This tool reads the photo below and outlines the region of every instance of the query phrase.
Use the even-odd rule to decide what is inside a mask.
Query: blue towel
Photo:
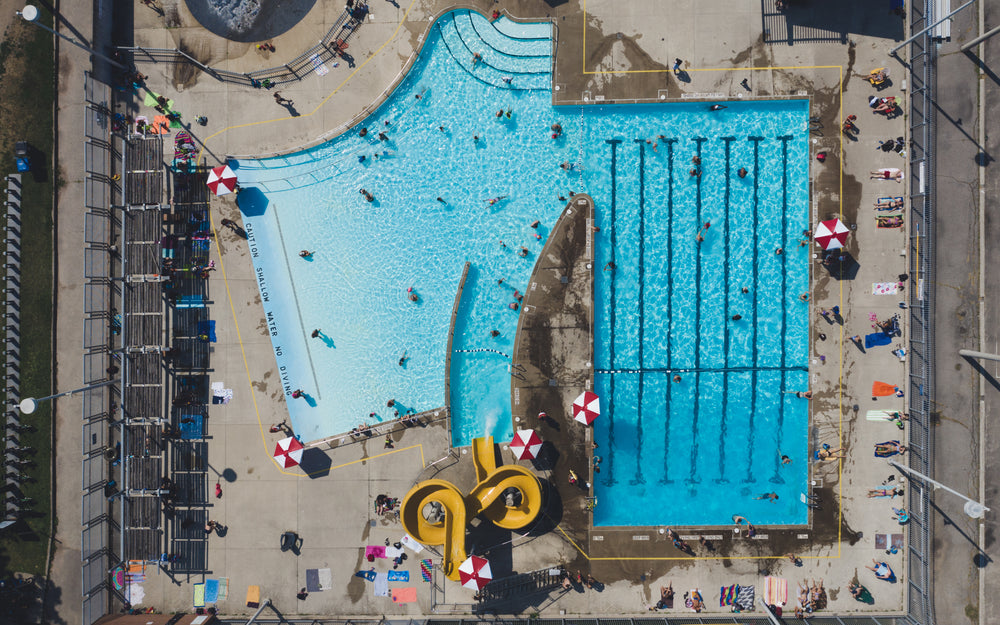
[[[215,320],[198,321],[197,332],[198,336],[206,335],[209,342],[216,342],[217,338],[215,330]]]
[[[206,603],[218,603],[219,580],[215,579],[207,579],[205,583],[205,597],[204,599]]]
[[[891,344],[893,338],[891,335],[881,332],[875,332],[877,333],[872,333],[865,336],[865,348],[867,349],[876,346],[883,346]]]
[[[409,571],[407,570],[400,571],[396,570],[392,570],[388,572],[388,581],[409,582]]]
[[[355,576],[363,578],[369,581],[374,581],[376,577],[376,573],[373,569],[368,571],[356,571]]]
[[[191,440],[203,438],[203,416],[199,414],[181,414],[179,426],[182,440]],[[193,422],[182,422],[187,419],[191,419]]]

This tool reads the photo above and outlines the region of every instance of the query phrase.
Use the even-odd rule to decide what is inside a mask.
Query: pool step
[[[528,57],[530,65],[525,65],[525,59],[511,56],[506,57],[492,48],[470,30],[464,37],[456,22],[456,13],[451,13],[438,20],[437,25],[445,45],[452,57],[463,69],[480,82],[499,88],[518,90],[551,90],[551,57]],[[480,53],[481,59],[474,62],[474,53]]]

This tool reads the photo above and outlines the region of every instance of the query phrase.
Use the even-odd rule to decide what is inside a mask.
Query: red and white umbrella
[[[832,219],[820,223],[815,231],[814,238],[816,242],[824,250],[832,250],[844,247],[849,233],[849,230],[843,222],[838,219]]]
[[[477,591],[481,590],[493,579],[491,569],[488,560],[477,556],[471,556],[461,564],[459,568],[460,580],[463,586]]]
[[[219,196],[233,192],[237,184],[237,177],[227,164],[212,169],[208,176],[207,185],[213,193]]]
[[[519,460],[533,459],[537,457],[543,443],[542,439],[539,436],[534,430],[518,430],[515,434],[510,446],[511,450]]]
[[[572,407],[574,419],[589,426],[600,414],[599,398],[595,393],[588,391],[584,391],[574,402]]]
[[[282,468],[289,468],[300,464],[302,457],[304,448],[301,442],[293,437],[290,437],[279,440],[275,449],[274,457]]]

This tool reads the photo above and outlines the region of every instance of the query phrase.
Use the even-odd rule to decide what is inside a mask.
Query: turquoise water
[[[806,101],[730,104],[726,110],[710,112],[704,104],[670,106],[658,121],[656,109],[621,120],[615,113],[599,127],[609,143],[591,142],[594,175],[585,185],[597,192],[596,268],[595,294],[595,390],[602,398],[603,415],[594,423],[601,472],[594,474],[595,525],[709,525],[730,523],[733,513],[745,516],[756,524],[799,524],[807,521],[807,508],[798,500],[807,479],[807,401],[782,392],[808,389],[808,304],[799,299],[808,289],[808,258],[813,248],[798,245],[808,224]],[[776,502],[753,499],[765,493],[777,493]],[[669,140],[644,141],[662,134]],[[702,176],[689,175],[698,166]],[[781,454],[793,460],[782,465]]]
[[[354,131],[315,148],[281,158],[239,161],[240,201],[285,395],[300,387],[308,397],[288,402],[293,427],[306,441],[343,432],[356,425],[394,418],[386,400],[418,412],[443,406],[449,320],[464,266],[470,264],[456,319],[451,375],[452,441],[461,446],[482,435],[511,438],[509,365],[518,313],[510,308],[516,290],[523,292],[536,258],[570,191],[586,191],[595,197],[599,232],[596,236],[595,380],[605,411],[594,425],[603,471],[595,476],[596,524],[727,523],[736,511],[756,522],[801,523],[805,508],[787,505],[806,482],[806,409],[779,392],[806,385],[806,307],[796,296],[807,288],[807,248],[797,248],[796,237],[807,224],[806,101],[731,103],[726,110],[708,114],[706,104],[566,107],[551,106],[549,25],[489,24],[479,15],[461,11],[445,15],[431,30],[417,63],[392,96]],[[707,502],[734,488],[783,489],[778,504],[735,509]],[[665,492],[691,493],[670,499],[670,506],[631,505]],[[703,174],[699,182],[686,173],[700,145]],[[752,286],[753,307],[731,293],[745,282]],[[796,461],[774,472],[777,446]],[[694,244],[697,223],[713,221],[700,247]],[[665,384],[676,368],[690,369],[681,385]],[[722,321],[740,310],[741,326],[731,329]],[[549,126],[558,122],[564,134],[553,140]],[[734,176],[740,165],[752,171],[744,180]],[[297,256],[302,249],[315,251],[310,261]],[[358,192],[362,187],[375,196],[370,203]],[[598,271],[614,259],[616,272]],[[773,255],[783,240],[788,254]],[[412,286],[419,302],[407,299]]]

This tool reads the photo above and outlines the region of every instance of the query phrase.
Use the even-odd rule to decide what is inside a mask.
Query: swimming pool
[[[469,267],[457,308],[450,377],[453,444],[468,445],[475,436],[512,437],[509,365],[518,313],[508,307],[527,283],[534,261],[570,190],[589,192],[596,201],[598,270],[614,260],[616,271],[596,271],[595,381],[606,411],[594,425],[603,467],[595,482],[597,525],[728,522],[732,513],[705,503],[694,485],[739,484],[739,489],[799,489],[805,484],[806,409],[778,391],[805,388],[806,306],[796,298],[808,285],[806,250],[797,248],[796,237],[807,224],[806,101],[736,103],[709,115],[704,104],[552,107],[550,79],[551,30],[547,24],[521,25],[501,19],[494,26],[473,12],[457,11],[443,16],[431,30],[417,62],[394,93],[365,123],[367,137],[354,131],[315,148],[279,158],[239,161],[240,200],[270,335],[295,430],[308,440],[343,432],[360,423],[394,418],[394,409],[423,411],[445,405],[444,380],[451,313],[466,262]],[[691,514],[681,508],[629,510],[633,497],[654,498],[661,480],[670,488],[691,490]],[[802,511],[781,491],[780,505],[740,508],[754,522],[799,523]],[[777,443],[795,461],[775,473],[772,455]],[[729,292],[745,280],[752,286],[751,305]],[[688,177],[690,158],[701,150],[703,177]],[[693,243],[697,223],[713,221],[700,247]],[[681,385],[663,384],[675,368],[686,369]],[[738,329],[721,322],[739,311],[744,317]],[[786,241],[786,255],[773,255],[776,241]],[[554,140],[548,127],[558,121],[563,134]],[[734,175],[740,165],[752,171],[744,180]],[[297,387],[307,394],[302,400],[287,397]],[[705,452],[721,443],[732,453]],[[370,203],[358,192],[363,187],[375,196]],[[298,257],[299,250],[314,250],[311,260]]]
[[[293,427],[307,441],[348,431],[356,425],[393,419],[396,412],[431,410],[445,405],[444,385],[450,318],[466,262],[470,263],[457,311],[451,364],[453,444],[468,445],[476,436],[493,435],[499,440],[511,438],[509,367],[518,313],[510,308],[516,291],[524,291],[534,261],[564,203],[556,198],[570,187],[560,167],[537,168],[538,159],[565,159],[566,141],[552,143],[548,129],[556,115],[550,104],[551,25],[519,24],[502,18],[492,25],[479,14],[459,11],[442,16],[431,30],[418,60],[391,97],[357,129],[318,147],[282,157],[236,162],[241,185],[240,203],[266,318],[262,329],[270,334]],[[370,203],[358,192],[363,187],[375,196]],[[315,251],[310,259],[299,258],[300,250]],[[305,391],[305,398],[291,399],[294,389]],[[411,287],[419,301],[409,301]]]
[[[729,525],[733,514],[743,515],[756,524],[799,524],[807,521],[807,508],[797,499],[807,480],[807,401],[787,392],[808,389],[808,303],[799,298],[808,291],[809,245],[799,246],[808,225],[807,101],[731,104],[725,110],[710,112],[705,104],[673,106],[665,118],[616,123],[617,114],[595,126],[591,145],[594,178],[585,185],[595,196],[597,215],[595,294],[595,385],[605,410],[594,425],[601,471],[595,474],[595,525]],[[777,493],[777,501],[754,498],[765,493]],[[793,461],[783,465],[782,454]]]

